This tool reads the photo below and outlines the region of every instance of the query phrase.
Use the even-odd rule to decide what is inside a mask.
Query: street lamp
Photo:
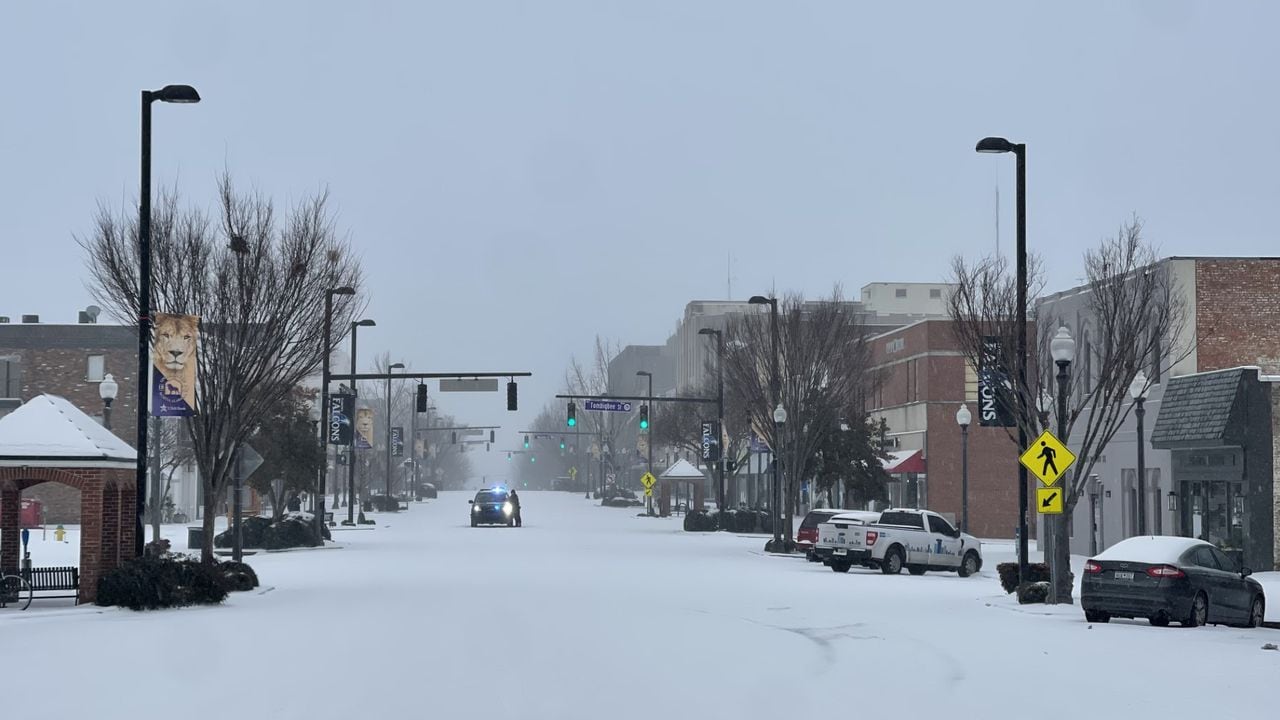
[[[388,366],[388,376],[386,380],[386,458],[386,498],[385,502],[389,503],[392,495],[392,479],[393,475],[392,464],[392,407],[391,384],[391,372],[396,369],[402,369],[406,367],[403,363],[397,362]]]
[[[1018,446],[1020,451],[1027,449],[1028,440],[1023,419],[1028,417],[1027,399],[1024,393],[1027,383],[1027,304],[1026,191],[1026,145],[998,137],[986,137],[977,143],[975,150],[980,153],[1014,153],[1016,158],[1016,341],[1017,350]],[[1027,582],[1028,526],[1028,474],[1026,468],[1018,462],[1019,502],[1019,537],[1018,546],[1019,586]]]
[[[1098,475],[1092,473],[1087,480],[1087,491],[1090,501],[1090,552],[1091,556],[1098,554],[1098,540],[1097,501],[1101,486]]]
[[[317,423],[330,412],[329,390],[330,382],[330,359],[333,349],[331,331],[333,298],[337,295],[350,296],[355,294],[355,289],[347,285],[341,287],[326,289],[324,313],[321,396],[319,409],[313,407],[313,414]],[[323,539],[324,509],[328,470],[327,433],[321,431],[319,440],[324,459],[318,481],[319,486],[316,493],[317,503],[315,510],[315,530],[318,538]]]
[[[710,328],[700,328],[697,334],[716,338],[717,354],[717,439],[717,506],[723,511],[725,507],[725,497],[727,490],[725,483],[725,470],[724,449],[721,445],[723,437],[724,409],[724,342],[723,333],[720,329]]]
[[[103,379],[99,384],[99,394],[104,403],[103,414],[103,425],[107,430],[111,430],[111,407],[118,394],[119,387],[112,374],[109,373],[104,375]]]
[[[1137,493],[1138,497],[1137,510],[1137,523],[1138,535],[1146,535],[1146,511],[1147,498],[1145,492],[1145,438],[1144,429],[1145,401],[1149,388],[1148,378],[1142,370],[1138,370],[1129,387],[1129,392],[1134,401],[1134,411],[1137,421]]]
[[[146,496],[148,445],[147,425],[150,369],[151,291],[151,253],[150,238],[151,204],[150,188],[151,172],[151,104],[155,101],[184,104],[200,102],[200,96],[193,87],[186,85],[168,85],[157,91],[141,91],[141,139],[138,243],[139,252],[138,339],[138,363],[136,415],[137,451],[135,493],[135,557],[142,557],[144,548],[144,532],[142,519],[145,511]]]
[[[355,477],[356,451],[359,441],[358,434],[355,430],[355,417],[350,419],[353,426],[352,439],[348,451],[348,481],[347,494],[348,514],[347,525],[355,526]],[[376,322],[370,318],[351,322],[351,351],[350,364],[352,404],[352,409],[358,412],[355,408],[358,395],[358,383],[354,378],[357,372],[357,342],[358,328],[376,326]]]
[[[328,457],[324,457],[318,472],[320,492],[315,494],[312,504],[315,517],[319,518],[317,525],[317,539],[323,543],[323,531],[320,529],[323,523],[323,509],[324,505],[323,494],[325,487],[323,480]],[[322,414],[320,405],[313,404],[309,407],[308,416],[312,425],[313,433],[317,433],[317,443],[323,449],[323,433],[320,433],[319,425]]]
[[[962,474],[961,491],[962,495],[961,522],[961,529],[964,533],[969,531],[968,512],[968,462],[967,458],[968,438],[968,432],[972,419],[972,415],[966,404],[962,404],[956,413],[956,422],[960,426],[962,438]]]
[[[647,395],[646,405],[652,413],[653,388],[652,390],[653,376],[651,372],[642,370],[636,372],[636,377],[645,377],[647,380]],[[646,437],[647,455],[647,472],[652,475],[653,463],[653,445],[651,431],[650,435]],[[653,515],[652,500],[652,495],[647,495],[647,501],[649,505],[648,512]],[[589,498],[589,489],[586,496]]]
[[[778,470],[781,460],[780,446],[779,451],[774,454],[774,488],[773,497],[774,501],[773,518],[771,524],[773,531],[774,552],[783,552],[783,541],[781,535],[781,521],[784,515],[782,508],[781,489],[778,480],[779,475]],[[779,402],[773,410],[772,417],[775,424],[775,438],[781,447],[781,438],[784,426],[787,420],[787,412],[783,405]]]
[[[757,295],[749,298],[748,303],[755,305],[770,305],[771,357],[771,402],[777,406],[774,413],[776,423],[779,414],[778,410],[782,410],[781,415],[785,423],[786,411],[781,407],[779,361],[778,307],[777,298]],[[773,489],[774,513],[777,514],[781,506],[780,456],[774,447]],[[766,551],[781,552],[786,549],[782,547],[779,524],[775,520],[772,524],[774,528],[774,539],[766,545]],[[780,445],[781,424],[779,423],[775,430],[775,444]]]
[[[1068,434],[1068,418],[1067,414],[1069,369],[1075,354],[1075,342],[1066,326],[1060,326],[1050,344],[1051,355],[1058,368],[1057,379],[1058,390],[1057,423],[1057,433],[1059,441],[1066,445]],[[1048,602],[1053,605],[1059,602],[1059,585],[1065,580],[1064,575],[1068,570],[1060,560],[1069,557],[1068,548],[1057,548],[1058,540],[1066,541],[1068,533],[1059,531],[1065,521],[1061,516],[1052,521],[1053,532],[1050,544],[1053,560],[1050,564],[1051,580]],[[1070,487],[1070,480],[1063,480],[1061,489],[1064,508],[1067,504]]]

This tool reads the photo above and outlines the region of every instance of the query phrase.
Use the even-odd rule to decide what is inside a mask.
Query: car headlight
[[[508,502],[504,502],[503,509],[504,513],[508,515],[512,514],[514,509],[512,503]]]
[[[477,512],[481,509],[479,505],[477,504],[473,504],[472,507],[472,512]]]

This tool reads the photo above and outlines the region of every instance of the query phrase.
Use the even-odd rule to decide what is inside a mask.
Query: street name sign
[[[442,392],[498,392],[499,382],[497,378],[481,378],[479,379],[440,379],[438,389]]]
[[[632,402],[608,400],[586,400],[583,404],[583,409],[587,411],[626,412],[631,412],[633,407]]]

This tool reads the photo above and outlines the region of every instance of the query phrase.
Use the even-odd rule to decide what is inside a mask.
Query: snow
[[[1140,536],[1126,539],[1108,548],[1093,559],[1108,561],[1124,561],[1153,564],[1176,564],[1185,551],[1196,546],[1209,544],[1199,539],[1171,536]]]
[[[881,513],[872,511],[844,511],[829,519],[828,522],[841,521],[839,520],[850,521],[855,521],[864,524],[874,523],[879,520]]]
[[[705,479],[704,473],[685,459],[680,459],[659,475],[659,479],[674,479],[678,480],[693,479],[700,480]]]
[[[525,528],[469,528],[467,493],[442,492],[439,500],[413,504],[407,513],[375,514],[376,530],[334,533],[342,552],[260,554],[248,558],[265,584],[259,591],[234,594],[225,606],[145,613],[38,602],[26,613],[0,609],[0,649],[13,660],[6,672],[5,715],[58,718],[75,712],[105,719],[265,717],[274,718],[510,718],[620,720],[743,717],[814,717],[856,697],[860,715],[925,716],[1004,718],[1264,717],[1272,714],[1280,653],[1260,650],[1264,642],[1280,642],[1280,632],[1232,628],[1160,629],[1138,621],[1089,626],[1078,606],[1020,606],[1000,589],[994,566],[1014,555],[1011,541],[984,542],[985,570],[970,579],[947,573],[891,577],[859,568],[842,575],[800,558],[767,555],[761,537],[681,532],[681,518],[637,518],[634,509],[605,508],[570,493],[523,492]],[[1177,683],[1204,668],[1220,669],[1213,682]],[[185,548],[184,526],[165,526],[177,549]]]
[[[136,451],[94,419],[63,398],[46,393],[33,398],[12,412],[0,418],[0,465],[46,466],[59,465],[67,466],[130,465],[136,462]]]

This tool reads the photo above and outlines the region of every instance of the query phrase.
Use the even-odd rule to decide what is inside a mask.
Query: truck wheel
[[[829,565],[834,572],[843,573],[847,573],[851,567],[851,563],[847,562],[833,562]]]
[[[907,567],[910,574],[916,576],[924,575],[927,570],[927,566],[912,565]]]
[[[978,572],[979,562],[977,554],[973,550],[966,553],[958,570],[959,577],[968,577]]]
[[[895,545],[888,550],[881,564],[881,570],[883,574],[890,575],[896,575],[900,573],[904,564],[904,559],[902,547]]]

